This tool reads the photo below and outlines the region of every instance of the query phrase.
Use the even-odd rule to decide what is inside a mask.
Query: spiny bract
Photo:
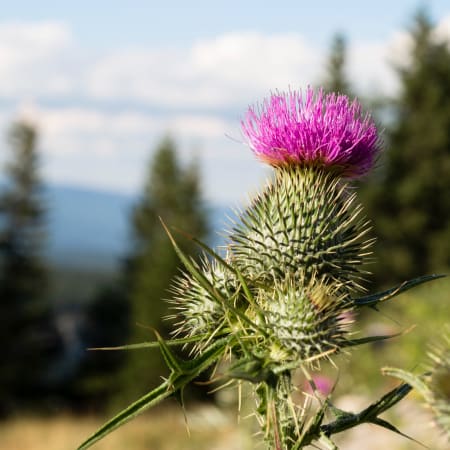
[[[196,345],[195,349],[200,350],[203,343],[219,332],[221,328],[229,327],[227,311],[223,304],[204,287],[197,279],[187,272],[183,272],[176,280],[171,290],[175,295],[170,302],[175,313],[168,318],[180,320],[176,323],[175,336],[181,335],[189,337],[196,336],[205,336]],[[238,283],[233,273],[216,261],[211,262],[205,257],[198,269],[202,271],[203,275],[223,299],[225,303],[234,303],[238,302],[237,291]]]
[[[251,280],[266,285],[289,278],[299,281],[311,279],[313,275],[329,284],[338,284],[345,287],[349,292],[362,289],[361,283],[366,273],[362,267],[368,260],[368,249],[372,241],[362,239],[369,229],[369,225],[362,215],[362,207],[357,204],[355,196],[345,182],[331,174],[312,168],[294,166],[290,168],[278,168],[275,173],[275,178],[244,212],[232,232],[230,238],[232,261]]]

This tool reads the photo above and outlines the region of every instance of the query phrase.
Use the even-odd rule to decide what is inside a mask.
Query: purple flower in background
[[[303,96],[302,91],[276,92],[256,107],[250,107],[245,117],[241,122],[242,131],[254,153],[262,160],[274,166],[299,165],[309,165],[327,167],[347,177],[358,177],[370,171],[380,147],[377,129],[370,115],[362,113],[360,104],[355,99],[352,103],[345,95],[329,94],[325,95],[321,89],[316,93],[310,87]]]
[[[325,376],[319,375],[315,375],[312,380],[314,384],[314,387],[312,386],[310,381],[306,381],[304,386],[304,390],[306,393],[313,394],[314,392],[318,392],[324,396],[328,396],[332,391],[334,387],[334,382],[329,378]]]

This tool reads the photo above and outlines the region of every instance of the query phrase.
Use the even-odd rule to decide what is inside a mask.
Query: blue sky
[[[421,5],[426,5],[432,16],[437,18],[447,14],[450,8],[447,0],[381,0],[374,2],[365,2],[354,0],[345,0],[338,2],[331,0],[304,1],[300,0],[262,2],[255,0],[240,1],[234,0],[222,1],[200,0],[182,1],[120,0],[106,0],[67,2],[43,0],[39,2],[16,0],[2,5],[2,20],[29,20],[33,21],[58,20],[70,23],[74,32],[84,44],[105,48],[124,45],[164,43],[182,45],[187,41],[214,36],[225,32],[237,30],[255,30],[269,33],[290,32],[300,32],[324,45],[335,30],[343,30],[352,38],[379,39],[394,29],[403,27],[409,23],[409,17]]]
[[[398,85],[390,62],[407,63],[409,39],[406,31],[420,3],[406,0],[369,2],[345,1],[277,1],[262,7],[262,1],[164,1],[94,1],[62,2],[42,0],[38,2],[16,0],[3,4],[0,22],[0,131],[5,134],[8,124],[17,117],[34,122],[39,129],[44,174],[49,181],[115,191],[136,192],[141,188],[146,164],[159,139],[169,131],[178,141],[181,158],[186,161],[196,153],[202,162],[205,190],[209,199],[217,202],[236,203],[245,199],[245,192],[253,190],[266,173],[240,141],[239,120],[248,105],[275,89],[295,88],[320,83],[331,37],[337,31],[343,31],[348,39],[348,75],[362,95],[388,95],[397,93]],[[437,34],[450,40],[450,4],[446,0],[424,2],[437,26]],[[0,144],[0,162],[4,161],[6,153],[4,141]]]

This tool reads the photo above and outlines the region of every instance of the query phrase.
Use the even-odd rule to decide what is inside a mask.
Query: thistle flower
[[[334,94],[325,94],[321,89],[315,94],[313,89],[309,88],[304,95],[301,91],[277,92],[256,107],[250,107],[245,118],[241,121],[242,131],[255,155],[272,166],[300,165],[325,167],[346,177],[353,178],[366,174],[371,168],[380,146],[377,129],[371,117],[362,113],[360,104],[355,100],[351,102],[347,96]]]

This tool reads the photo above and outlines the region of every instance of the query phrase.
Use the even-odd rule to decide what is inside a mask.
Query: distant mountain
[[[47,188],[49,256],[53,263],[74,266],[104,266],[113,267],[126,250],[129,243],[128,218],[135,198],[126,195],[72,187],[54,185]]]
[[[133,206],[137,200],[135,196],[59,185],[52,185],[47,188],[46,193],[48,208],[48,251],[49,259],[53,264],[74,267],[112,269],[116,267],[121,258],[126,252],[130,244],[129,218]],[[209,205],[212,234],[211,239],[213,245],[217,245],[222,241],[217,232],[224,228],[229,208],[221,205]]]

